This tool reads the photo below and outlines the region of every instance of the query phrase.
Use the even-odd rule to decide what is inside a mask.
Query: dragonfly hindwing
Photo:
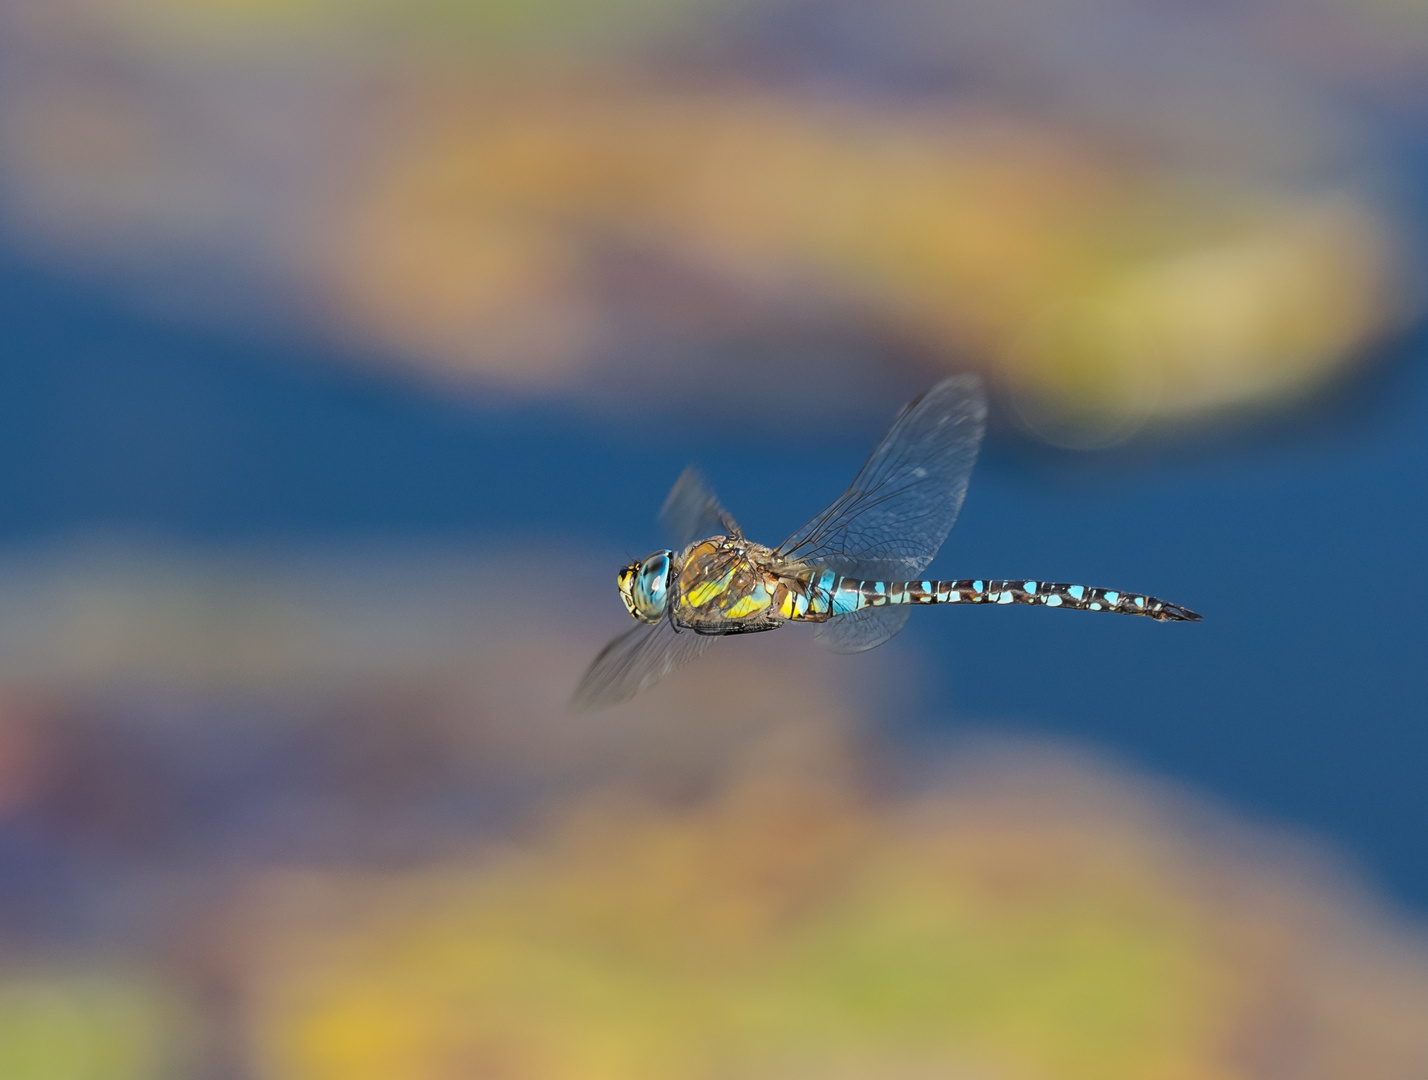
[[[911,611],[907,605],[864,608],[817,625],[814,635],[815,640],[825,647],[840,653],[855,653],[871,649],[885,642],[903,629]]]

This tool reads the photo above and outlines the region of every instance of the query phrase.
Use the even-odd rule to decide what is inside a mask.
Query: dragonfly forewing
[[[844,574],[868,579],[906,580],[918,577],[941,548],[960,511],[985,429],[988,404],[979,377],[960,374],[942,381],[903,409],[847,489],[827,507],[775,550],[786,559],[834,568]]]
[[[659,515],[661,524],[674,549],[681,549],[696,541],[715,535],[740,535],[739,527],[708,486],[699,472],[692,466],[685,469],[669,493]]]
[[[672,672],[691,662],[709,648],[717,638],[689,630],[679,632],[666,617],[654,625],[638,625],[610,641],[591,664],[578,684],[570,702],[571,710],[579,712],[615,704],[628,700]]]

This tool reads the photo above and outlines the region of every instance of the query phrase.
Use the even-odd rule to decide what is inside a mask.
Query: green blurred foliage
[[[182,1014],[172,989],[159,980],[131,972],[58,972],[38,970],[23,975],[0,978],[0,1075],[7,1080],[154,1080],[179,1076],[187,1041]]]

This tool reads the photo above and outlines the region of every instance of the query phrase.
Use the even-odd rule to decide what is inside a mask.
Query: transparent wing
[[[838,653],[855,653],[865,651],[882,644],[902,630],[911,612],[911,607],[898,605],[863,609],[815,625],[814,639],[821,645]]]
[[[958,516],[985,428],[987,405],[981,381],[976,375],[959,375],[944,380],[904,408],[844,493],[779,547],[779,556],[830,567],[845,575],[878,580],[916,580],[940,549]]]
[[[733,518],[720,504],[697,470],[691,465],[681,475],[667,497],[660,514],[660,521],[674,549],[678,550],[697,540],[717,535],[741,535]]]
[[[677,633],[667,618],[655,625],[641,624],[613,639],[597,656],[583,676],[570,701],[571,711],[582,712],[619,703],[629,699],[702,654],[716,638],[689,630]]]

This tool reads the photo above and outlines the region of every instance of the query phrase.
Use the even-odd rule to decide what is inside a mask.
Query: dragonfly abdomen
[[[892,605],[960,603],[1022,604],[1147,616],[1160,621],[1200,621],[1200,616],[1186,608],[1147,595],[1073,584],[1045,582],[1029,579],[972,579],[887,582],[839,577],[831,583],[827,609],[831,615],[847,614],[864,608]]]

